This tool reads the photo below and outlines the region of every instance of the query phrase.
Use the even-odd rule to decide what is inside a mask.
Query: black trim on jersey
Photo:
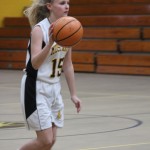
[[[27,63],[26,70],[27,76],[30,77],[35,78],[36,80],[37,76],[37,70],[34,69],[31,62],[31,40],[30,38],[28,49],[27,49],[29,53],[29,59]]]
[[[36,112],[37,107],[36,106],[36,80],[32,79],[34,78],[28,77],[26,78],[25,89],[25,108],[26,120],[35,110]]]
[[[35,70],[32,65],[31,60],[31,45],[29,42],[28,50],[30,57],[29,55],[29,59],[27,63],[26,70],[27,76],[25,84],[25,108],[26,120],[35,110],[36,112],[37,107],[36,106],[36,82],[38,70]],[[42,43],[42,49],[45,45],[45,42]]]

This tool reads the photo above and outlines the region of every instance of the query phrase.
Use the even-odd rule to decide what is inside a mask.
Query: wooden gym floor
[[[64,128],[58,130],[57,141],[53,149],[54,150],[104,150],[102,149],[111,150],[149,150],[150,148],[150,85],[150,76],[137,76],[115,75],[80,73],[76,73],[76,84],[79,97],[82,99],[83,107],[81,113],[77,114],[69,98],[69,93],[63,74],[62,77],[62,90],[65,106],[65,124]],[[20,82],[22,75],[22,71],[0,70],[0,150],[15,150],[21,146],[22,144],[35,137],[34,132],[26,130],[23,123],[23,119],[19,102]]]

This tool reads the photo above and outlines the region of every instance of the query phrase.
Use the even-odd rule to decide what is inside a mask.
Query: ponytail
[[[27,8],[24,12],[25,16],[28,17],[29,21],[29,22],[32,28],[35,24],[36,24],[42,20],[47,17],[49,17],[50,13],[46,5],[46,4],[51,2],[53,0],[33,0],[33,2],[31,6]]]

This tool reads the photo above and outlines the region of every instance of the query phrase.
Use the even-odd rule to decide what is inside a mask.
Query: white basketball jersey
[[[54,83],[59,82],[62,69],[63,63],[63,61],[68,50],[68,48],[64,47],[62,47],[54,42],[54,43],[51,49],[51,53],[49,53],[47,57],[43,63],[39,68],[40,69],[36,70],[32,67],[31,60],[31,48],[30,43],[29,41],[27,56],[26,61],[27,65],[26,69],[27,75],[32,77],[38,80],[40,80],[49,83]],[[42,30],[44,37],[43,41],[42,48],[49,42],[49,30],[50,24],[47,18],[46,18],[40,22],[36,25],[34,26],[40,26]]]

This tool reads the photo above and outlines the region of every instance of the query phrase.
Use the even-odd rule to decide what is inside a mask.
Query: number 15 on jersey
[[[61,75],[63,63],[64,58],[61,58],[57,59],[53,59],[52,62],[52,74],[50,76],[51,78],[58,77]]]

